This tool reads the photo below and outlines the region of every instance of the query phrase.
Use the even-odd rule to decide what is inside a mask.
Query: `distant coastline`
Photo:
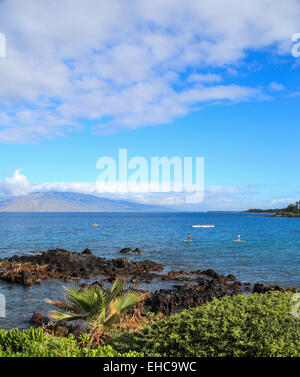
[[[247,212],[245,213],[262,214],[267,214],[272,215],[275,217],[295,217],[299,218],[300,216],[300,201],[297,201],[295,204],[291,204],[284,208],[278,209],[250,209],[244,212]]]
[[[300,216],[300,201],[298,201],[294,204],[291,204],[284,208],[278,209],[251,209],[244,211],[208,211],[208,213],[242,213],[259,214],[270,215],[276,217],[295,217],[299,218]]]
[[[242,213],[261,214],[264,214],[275,215],[275,213],[270,211],[271,210],[258,210],[260,209],[255,210],[249,209],[250,210],[240,211],[208,211],[205,213],[233,213],[237,214]]]

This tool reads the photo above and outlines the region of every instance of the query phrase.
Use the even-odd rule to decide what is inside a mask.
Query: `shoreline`
[[[10,284],[15,284],[19,286],[36,286],[50,280],[62,281],[78,281],[93,278],[93,282],[85,282],[80,286],[83,288],[93,285],[103,286],[112,282],[118,277],[124,279],[130,284],[136,285],[143,284],[145,291],[149,292],[149,297],[146,302],[147,310],[156,313],[161,313],[168,315],[193,307],[199,306],[216,298],[251,293],[265,293],[271,291],[289,291],[298,292],[297,288],[287,287],[283,288],[278,285],[269,285],[259,282],[253,284],[239,281],[235,276],[230,274],[226,276],[218,273],[213,269],[201,270],[173,270],[166,272],[164,265],[150,260],[138,261],[133,261],[122,253],[120,258],[110,259],[95,256],[90,249],[85,249],[82,253],[72,252],[62,249],[43,251],[34,251],[30,255],[14,256],[10,258],[0,259],[0,280]],[[159,283],[162,288],[151,291],[151,287]],[[32,307],[32,313],[36,312],[36,308]],[[31,319],[28,318],[28,326]]]
[[[223,279],[227,278],[237,280],[233,274],[223,275],[210,268],[205,270],[189,270],[185,269],[175,270],[171,270],[162,264],[151,260],[133,261],[128,257],[137,254],[143,254],[142,250],[136,249],[124,248],[119,251],[121,257],[108,259],[94,255],[92,251],[87,248],[81,252],[74,252],[58,248],[45,251],[35,251],[27,252],[21,255],[15,255],[11,257],[0,258],[0,280],[10,283],[20,284],[25,286],[38,285],[44,280],[55,279],[55,280],[76,281],[83,279],[95,278],[99,275],[105,276],[104,281],[111,282],[116,276],[133,277],[132,282],[136,284],[142,282],[151,284],[152,280],[157,278],[163,281],[178,281],[194,283],[199,283],[199,276],[213,277]],[[284,287],[284,289],[294,289],[294,287]],[[240,284],[255,285],[247,282]]]

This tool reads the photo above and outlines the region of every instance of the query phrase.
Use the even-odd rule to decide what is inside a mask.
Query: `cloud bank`
[[[261,100],[266,98],[261,88],[242,86],[224,79],[225,72],[236,72],[245,61],[249,51],[271,49],[272,54],[290,54],[290,37],[299,28],[300,14],[300,3],[296,0],[255,0],[244,2],[236,0],[189,0],[127,0],[62,0],[58,1],[48,0],[38,1],[2,0],[0,4],[0,24],[7,41],[7,58],[0,60],[0,142],[11,143],[22,143],[33,142],[43,138],[51,138],[89,126],[95,133],[109,133],[117,131],[167,123],[198,108],[199,104]],[[274,91],[281,88],[272,84]]]
[[[205,187],[205,193],[203,202],[199,203],[188,204],[185,202],[186,192],[161,192],[157,193],[149,192],[123,192],[125,193],[106,191],[100,190],[97,186],[96,182],[60,182],[35,184],[29,181],[25,175],[21,174],[21,169],[17,169],[13,175],[0,181],[0,202],[15,197],[28,195],[29,193],[54,191],[63,192],[72,192],[95,195],[95,196],[118,200],[127,200],[136,203],[168,206],[172,209],[197,211],[218,210],[246,210],[250,208],[274,208],[283,207],[296,201],[296,198],[287,198],[261,199],[258,190],[260,186],[254,185],[226,186],[211,186]]]

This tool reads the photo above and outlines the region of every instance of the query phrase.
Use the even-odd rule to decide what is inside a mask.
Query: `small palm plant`
[[[83,289],[77,288],[65,289],[67,292],[67,296],[64,302],[60,301],[47,300],[45,301],[65,311],[63,312],[55,310],[51,311],[49,315],[52,319],[68,321],[83,320],[88,323],[90,327],[91,343],[95,341],[98,345],[101,341],[108,337],[108,332],[115,324],[119,322],[122,316],[145,298],[145,293],[139,292],[135,290],[131,290],[123,291],[124,285],[124,280],[118,279],[113,283],[108,291],[105,291],[99,287],[94,286]]]

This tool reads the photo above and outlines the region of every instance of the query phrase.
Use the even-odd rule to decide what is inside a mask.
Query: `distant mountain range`
[[[98,197],[91,195],[68,192],[47,192],[43,193],[33,193],[26,196],[16,197],[0,202],[0,212],[127,212],[158,212],[169,211],[170,209],[158,206],[147,205],[126,201],[118,200],[114,200]]]

